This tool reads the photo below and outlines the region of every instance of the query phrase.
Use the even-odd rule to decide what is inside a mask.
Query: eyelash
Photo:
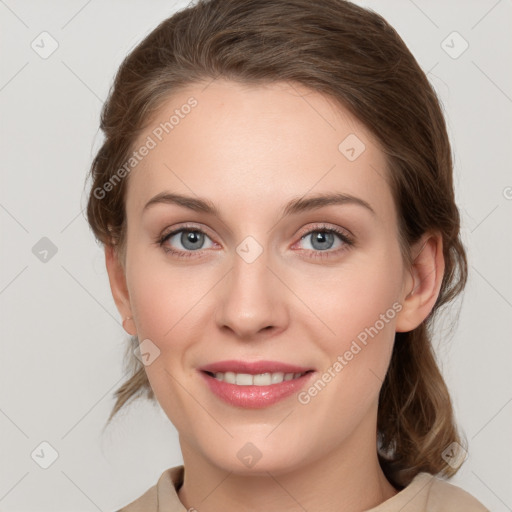
[[[300,237],[300,241],[313,233],[319,232],[336,234],[343,243],[343,246],[334,250],[327,250],[323,251],[317,250],[304,250],[311,253],[312,258],[331,258],[333,254],[337,255],[355,245],[354,239],[344,231],[337,228],[321,224],[315,226]],[[164,245],[167,240],[178,233],[185,232],[197,232],[208,236],[208,234],[197,226],[185,225],[162,235],[157,238],[156,243],[167,253],[179,258],[186,258],[195,257],[204,250],[188,251],[184,251],[176,250]]]

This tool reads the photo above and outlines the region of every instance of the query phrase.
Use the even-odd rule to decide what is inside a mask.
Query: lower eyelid
[[[337,234],[333,233],[337,239],[339,243],[337,247],[330,247],[332,248],[322,250],[318,249],[311,249],[307,248],[303,249],[299,248],[297,250],[313,254],[314,256],[323,255],[327,258],[330,254],[332,256],[346,249],[352,245],[350,241],[344,240]],[[305,235],[303,236],[307,237],[310,235]],[[300,240],[296,243],[299,244]],[[332,245],[336,245],[335,243]]]

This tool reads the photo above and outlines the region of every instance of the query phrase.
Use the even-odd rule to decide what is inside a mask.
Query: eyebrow
[[[374,215],[376,215],[370,204],[364,200],[353,195],[341,193],[328,193],[305,197],[294,198],[283,207],[281,216],[283,217],[321,208],[330,205],[340,205],[351,204],[360,206],[366,209]],[[165,192],[161,192],[149,200],[143,208],[143,212],[157,204],[173,204],[187,208],[191,210],[208,214],[220,217],[220,213],[217,207],[209,200],[173,193]]]

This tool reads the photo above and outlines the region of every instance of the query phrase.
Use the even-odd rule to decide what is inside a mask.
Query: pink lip
[[[275,361],[261,361],[251,362],[232,360],[226,360],[213,363],[201,367],[200,370],[214,373],[219,372],[225,373],[226,372],[245,373],[254,375],[264,373],[275,373],[279,372],[288,373],[303,373],[309,370],[312,370],[312,368],[298,366]]]
[[[201,367],[200,374],[212,392],[224,401],[231,405],[244,408],[259,409],[272,405],[299,391],[310,379],[315,371],[311,371],[298,378],[266,386],[249,385],[245,386],[231,384],[218,380],[207,372],[215,373],[231,371],[237,373],[246,373],[254,375],[262,373],[303,373],[312,369],[278,362],[266,361],[253,362],[231,361],[222,361]]]

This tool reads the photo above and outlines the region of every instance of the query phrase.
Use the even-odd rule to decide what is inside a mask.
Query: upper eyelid
[[[330,225],[329,223],[323,223],[321,222],[312,227],[305,228],[303,233],[301,237],[309,234],[316,231],[331,231],[335,232],[339,231],[343,234],[346,234],[347,238],[355,236],[346,228],[339,226]]]

